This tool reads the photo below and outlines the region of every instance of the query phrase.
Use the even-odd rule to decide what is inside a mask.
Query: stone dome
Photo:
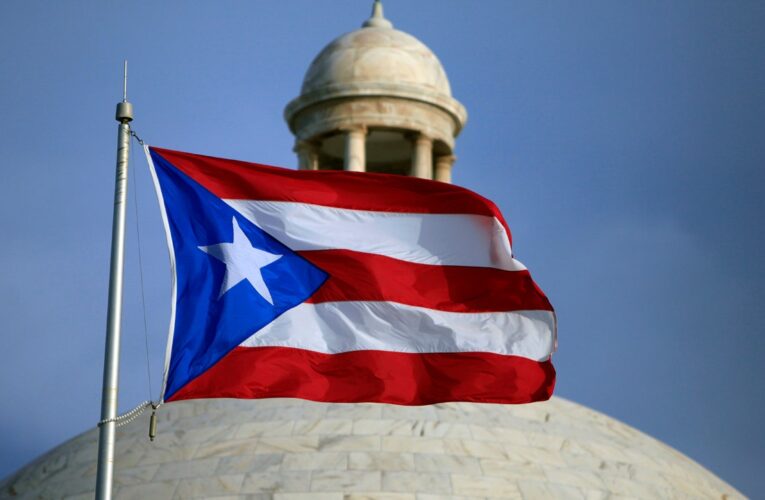
[[[369,26],[340,36],[323,49],[310,65],[303,82],[302,93],[331,89],[337,91],[361,92],[377,89],[383,86],[393,84],[397,87],[407,86],[411,92],[451,96],[451,90],[444,68],[434,53],[426,46],[413,36],[393,28]]]
[[[382,4],[375,1],[372,17],[365,21],[360,29],[342,35],[331,42],[319,53],[310,65],[304,78],[300,95],[288,104],[285,110],[285,117],[292,131],[296,132],[301,126],[296,124],[302,112],[318,105],[331,101],[380,97],[418,102],[432,106],[446,113],[450,118],[450,132],[433,132],[436,137],[456,135],[466,122],[467,113],[464,107],[452,97],[450,85],[444,69],[438,58],[427,46],[411,35],[395,29],[390,21],[383,16]],[[310,134],[320,133],[311,129]]]
[[[558,397],[546,402],[519,406],[457,403],[412,407],[377,404],[325,404],[287,399],[249,401],[227,400],[200,400],[165,404],[158,413],[159,431],[154,443],[147,439],[148,415],[118,429],[115,471],[116,499],[237,497],[299,499],[389,498],[394,499],[478,498],[569,499],[644,498],[743,498],[740,493],[682,454],[632,428],[602,414]],[[41,498],[93,498],[98,436],[95,428],[59,446],[0,483],[0,497]]]

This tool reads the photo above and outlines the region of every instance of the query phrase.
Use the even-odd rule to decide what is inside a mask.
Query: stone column
[[[315,145],[307,141],[298,140],[296,143],[293,151],[297,153],[299,162],[299,170],[318,170],[318,154]]]
[[[345,147],[344,170],[349,171],[357,171],[361,172],[365,171],[366,162],[365,155],[365,143],[367,131],[365,127],[355,127],[345,131]]]
[[[443,155],[441,156],[437,156],[435,160],[435,180],[447,183],[451,183],[451,172],[453,164],[456,160],[456,156],[452,155]]]
[[[411,176],[428,179],[433,179],[433,169],[432,165],[433,161],[432,154],[432,139],[422,134],[418,134],[415,138],[414,143],[414,151],[412,161]]]

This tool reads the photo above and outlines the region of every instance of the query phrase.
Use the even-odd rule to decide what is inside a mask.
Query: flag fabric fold
[[[524,266],[513,257],[509,227],[494,203],[468,190],[445,183],[393,175],[330,171],[297,171],[146,146],[164,220],[172,262],[172,309],[163,391],[164,401],[221,397],[250,398],[291,397],[330,402],[376,402],[415,405],[452,401],[520,403],[549,399],[556,377],[550,358],[556,343],[556,322],[553,309]]]

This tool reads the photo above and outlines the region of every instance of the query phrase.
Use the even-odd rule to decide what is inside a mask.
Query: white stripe
[[[424,214],[366,211],[335,208],[303,203],[242,200],[224,200],[252,222],[295,251],[329,249],[344,249],[387,256],[410,262],[435,265],[455,265],[497,268],[507,270],[525,270],[524,266],[513,258],[508,236],[500,222],[495,217],[467,214]]]
[[[388,302],[360,302],[335,302],[315,304],[303,303],[286,312],[242,343],[241,347],[292,347],[330,354],[362,350],[377,350],[414,353],[483,352],[521,356],[537,361],[548,360],[554,345],[554,314],[549,311],[520,311],[497,313],[457,313],[440,311]]]

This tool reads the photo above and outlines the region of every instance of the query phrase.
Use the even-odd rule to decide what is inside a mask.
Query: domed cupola
[[[285,111],[285,117],[295,137],[300,169],[339,169],[404,174],[450,182],[453,161],[454,141],[468,118],[465,108],[452,97],[448,79],[441,63],[432,51],[415,37],[393,28],[392,23],[384,17],[381,2],[375,1],[371,18],[363,23],[362,28],[339,37],[324,48],[310,65],[303,82],[300,96],[289,103]]]

